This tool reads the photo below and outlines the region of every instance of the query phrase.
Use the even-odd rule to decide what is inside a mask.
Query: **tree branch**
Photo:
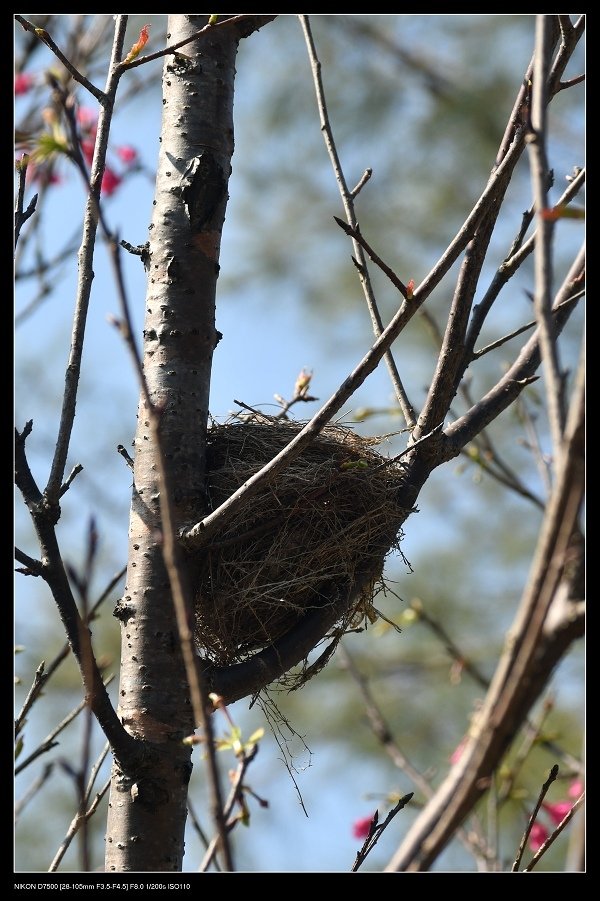
[[[547,779],[544,783],[539,793],[537,801],[531,814],[526,828],[523,834],[511,872],[517,872],[522,858],[531,829],[536,819],[545,797],[549,789],[558,776],[559,769],[558,765],[554,765],[550,771]]]
[[[276,15],[268,15],[241,14],[231,16],[213,24],[208,24],[194,33],[194,34],[172,44],[160,51],[140,57],[128,63],[123,62],[119,63],[119,73],[138,67],[171,54],[176,54],[177,50],[189,44],[208,32],[225,27],[237,26],[241,37],[245,37],[252,33],[276,18]]]
[[[475,236],[468,246],[460,271],[436,367],[426,400],[413,435],[416,439],[430,431],[433,426],[445,418],[468,364],[464,351],[466,333],[470,312],[481,271],[508,183],[507,181],[503,186],[499,187],[495,206],[491,209],[483,222],[479,225]]]
[[[585,794],[583,794],[578,798],[560,823],[552,833],[540,847],[533,857],[528,865],[524,868],[523,872],[530,872],[549,848],[570,822],[576,813],[583,804],[585,799]]]
[[[541,359],[545,377],[546,399],[555,460],[560,456],[565,417],[564,396],[564,380],[560,371],[555,320],[552,316],[552,239],[554,223],[543,215],[548,206],[547,192],[548,166],[546,147],[547,135],[547,86],[551,52],[550,40],[551,16],[540,14],[536,20],[536,44],[534,64],[531,118],[531,130],[526,138],[528,144],[535,205],[538,218],[538,236],[535,246],[535,281],[534,306],[538,327]]]
[[[30,201],[26,210],[23,210],[24,198],[26,182],[26,177],[29,159],[28,154],[23,154],[21,160],[17,163],[18,179],[17,197],[14,216],[14,246],[16,248],[22,226],[35,212],[38,199],[38,193],[34,194]]]
[[[422,812],[386,868],[387,871],[427,870],[488,786],[492,775],[509,746],[519,726],[543,689],[554,667],[570,645],[583,632],[583,617],[580,611],[575,612],[566,597],[571,595],[573,568],[565,566],[578,529],[578,520],[585,487],[584,442],[584,418],[585,408],[584,369],[580,366],[565,432],[565,450],[558,467],[555,486],[547,506],[530,575],[522,599],[521,604],[481,712],[474,724],[473,732],[458,762],[450,772],[431,801]]]
[[[76,305],[70,351],[65,377],[65,386],[56,448],[45,493],[50,504],[57,504],[63,480],[71,433],[73,427],[87,315],[93,277],[93,259],[98,222],[99,200],[102,177],[104,172],[110,127],[112,119],[114,99],[119,81],[115,74],[116,66],[122,51],[127,21],[127,17],[119,16],[117,20],[105,95],[105,101],[101,106],[90,179],[90,189],[84,215],[83,238],[78,257],[79,270]]]
[[[37,27],[19,15],[15,15],[15,19],[20,23],[25,30],[34,33],[40,41],[45,44],[67,69],[73,78],[94,96],[103,107],[106,103],[108,98],[105,93],[98,88],[77,70],[66,56],[62,52],[45,29]]]
[[[445,433],[447,441],[440,455],[439,463],[456,456],[467,443],[514,401],[526,386],[530,384],[540,363],[539,337],[537,329],[521,350],[515,362],[494,387],[464,415],[446,428]],[[573,294],[579,292],[584,276],[585,253],[582,247],[556,296],[553,306],[557,335],[561,332],[574,309],[574,304],[564,304]]]
[[[508,256],[500,265],[482,299],[474,308],[469,326],[465,343],[465,353],[475,359],[478,354],[474,350],[474,346],[493,303],[496,301],[501,290],[515,274],[522,264],[534,250],[538,234],[537,229],[525,243],[521,245],[522,235],[522,229],[514,241]],[[567,205],[579,192],[585,182],[585,170],[581,169],[560,197],[557,205]]]
[[[358,228],[354,204],[354,199],[367,179],[363,179],[351,193],[348,188],[335,143],[327,109],[323,84],[321,76],[321,64],[318,58],[308,15],[299,15],[308,51],[319,112],[322,133],[339,189],[349,225],[354,229]],[[363,249],[355,239],[353,243],[357,270],[371,319],[375,337],[379,338],[384,328],[375,297]],[[408,398],[390,349],[383,355],[396,396],[408,428],[412,429],[416,422],[414,409]]]
[[[386,351],[415,313],[411,305],[403,305],[365,356],[332,396],[284,449],[258,472],[250,478],[223,503],[219,508],[208,515],[200,522],[182,531],[180,536],[185,546],[191,549],[198,549],[209,544],[214,534],[232,520],[258,490],[268,484],[275,476],[286,468],[312,441],[377,366]]]
[[[117,756],[138,759],[140,754],[139,744],[125,730],[116,714],[108,695],[94,656],[89,629],[82,620],[76,605],[63,564],[55,534],[56,510],[46,502],[33,479],[25,454],[25,437],[28,432],[27,428],[21,433],[16,432],[15,461],[15,481],[31,514],[40,544],[44,580],[48,584],[58,608],[68,639],[78,664],[86,692],[86,699]]]

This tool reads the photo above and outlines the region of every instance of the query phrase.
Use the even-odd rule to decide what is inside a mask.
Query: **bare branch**
[[[18,177],[18,182],[17,197],[14,218],[14,246],[16,248],[22,226],[35,212],[39,194],[35,193],[24,212],[23,208],[25,188],[26,184],[26,177],[29,159],[28,154],[24,154],[17,165]]]
[[[358,195],[362,189],[372,176],[373,173],[371,168],[367,168],[363,174],[363,175],[357,184],[350,192],[350,197],[354,200]]]
[[[412,764],[401,749],[394,738],[381,710],[372,693],[367,680],[360,672],[351,656],[341,642],[337,649],[337,653],[340,657],[342,666],[348,671],[358,687],[365,706],[365,711],[374,734],[396,767],[407,775],[423,794],[427,798],[432,798],[434,790],[430,782]],[[482,836],[476,836],[474,841],[474,830],[470,829],[468,834],[464,829],[458,829],[457,836],[465,848],[478,860],[483,864],[487,865],[489,853]]]
[[[27,790],[15,804],[14,814],[15,824],[25,807],[44,786],[52,774],[55,766],[54,762],[50,762],[45,764],[39,777],[35,779]]]
[[[581,74],[563,82],[564,81],[560,81],[556,92],[568,89],[572,87],[585,81],[586,77],[585,74]]]
[[[531,118],[531,130],[526,139],[529,147],[530,163],[539,234],[535,249],[535,283],[534,306],[539,329],[540,350],[545,379],[547,407],[555,458],[558,462],[561,451],[565,415],[564,398],[564,380],[560,370],[555,322],[552,316],[552,237],[554,225],[543,213],[548,208],[547,191],[547,181],[548,165],[546,148],[547,134],[547,84],[551,53],[550,40],[551,17],[540,13],[536,20],[536,43]]]
[[[358,223],[350,224],[345,222],[337,216],[333,216],[334,220],[347,235],[353,239],[354,244],[364,249],[370,258],[387,277],[390,281],[398,290],[404,299],[408,299],[408,291],[407,287],[392,269],[383,261],[372,247],[367,241],[360,230]]]
[[[101,789],[95,796],[90,805],[83,815],[79,813],[72,820],[67,833],[55,855],[47,872],[55,872],[76,834],[95,812],[104,796],[107,792],[110,786],[110,779],[105,782]]]
[[[16,720],[16,727],[17,735],[21,728],[24,718],[48,681],[64,660],[68,657],[72,650],[68,639],[49,665],[44,664],[43,672],[38,668],[41,677],[36,677],[26,700]],[[91,608],[86,619],[86,625],[91,622],[100,606],[110,595],[118,583],[123,577],[126,571],[125,567],[111,579],[102,593]],[[43,571],[38,574],[43,576]]]
[[[83,711],[89,706],[84,698],[59,724],[58,724],[38,746],[32,753],[15,768],[15,776],[20,773],[36,759],[43,754],[46,753],[58,744],[56,737]],[[115,676],[110,676],[104,684],[108,686]],[[34,682],[32,689],[37,687],[38,683]]]
[[[231,782],[231,788],[223,810],[223,819],[227,824],[229,830],[236,824],[227,822],[238,799],[242,788],[243,779],[250,764],[255,757],[258,751],[258,746],[256,743],[250,752],[245,752],[240,761]],[[208,846],[199,868],[199,872],[206,872],[216,853],[220,839],[218,835],[211,840]]]
[[[372,170],[368,169],[359,183],[353,191],[349,192],[335,143],[327,109],[323,84],[321,76],[321,64],[318,58],[308,16],[300,14],[299,18],[303,30],[310,60],[318,106],[322,132],[350,227],[354,230],[358,228],[354,204],[354,198],[369,178]],[[354,240],[354,251],[356,258],[356,264],[368,309],[370,314],[375,337],[379,338],[384,328],[368,271],[366,259],[359,242]],[[412,429],[416,422],[414,409],[408,398],[390,349],[383,356],[401,409],[408,427]]]
[[[375,846],[379,838],[396,814],[406,806],[412,798],[414,793],[410,792],[401,798],[394,807],[388,814],[383,823],[379,824],[374,820],[367,838],[362,848],[357,854],[356,859],[352,867],[352,872],[357,872],[364,862],[368,855]]]
[[[76,81],[89,91],[103,107],[107,102],[107,97],[105,93],[98,88],[77,70],[52,39],[48,33],[44,28],[39,28],[19,15],[15,15],[15,19],[20,23],[25,30],[34,33],[40,41],[46,45],[62,63]]]
[[[534,328],[537,324],[536,320],[532,320],[508,334],[497,340],[492,342],[479,350],[474,352],[472,358],[474,360],[478,359],[493,350],[497,349],[521,334]],[[559,305],[553,308],[552,313],[554,314],[560,310],[566,305],[574,303],[581,299],[585,292],[581,291],[573,295]]]
[[[465,355],[471,354],[471,359],[475,358],[476,354],[474,350],[475,343],[480,333],[487,315],[502,289],[534,250],[538,232],[534,232],[526,242],[522,244],[524,221],[521,228],[512,245],[507,257],[499,267],[481,301],[474,307],[465,342]],[[577,194],[585,182],[585,170],[581,169],[569,184],[559,200],[558,205],[567,205]],[[524,214],[524,218],[530,221],[529,212]],[[533,210],[530,217],[533,218]]]
[[[584,803],[585,797],[585,793],[583,793],[576,801],[560,823],[538,850],[528,865],[524,868],[523,872],[530,872],[570,822],[574,815]]]
[[[137,741],[126,732],[113,707],[94,657],[89,630],[83,623],[73,596],[63,564],[55,532],[56,514],[54,507],[47,504],[33,478],[25,454],[25,437],[28,432],[27,426],[22,433],[16,433],[15,461],[15,481],[31,513],[40,544],[44,570],[43,576],[49,587],[56,603],[71,646],[77,660],[87,695],[86,702],[90,704],[106,736],[116,752],[136,758],[139,752]]]
[[[18,548],[15,548],[15,558],[26,567],[26,574],[36,576],[43,576],[43,565],[40,561],[33,558],[26,554]]]
[[[128,17],[118,16],[116,25],[104,103],[100,112],[90,180],[90,188],[84,216],[83,239],[79,254],[79,273],[76,306],[70,352],[65,377],[65,386],[56,448],[45,493],[51,504],[56,504],[61,490],[75,414],[75,406],[80,373],[86,320],[93,277],[93,259],[98,218],[100,187],[104,171],[114,100],[118,84],[115,72],[117,61],[121,54]]]
[[[558,765],[554,765],[550,771],[547,779],[542,786],[536,804],[530,817],[519,846],[516,857],[510,872],[517,872],[522,858],[531,829],[535,821],[544,799],[549,789],[558,776],[559,769]]]
[[[565,433],[565,452],[561,458],[554,489],[548,503],[529,579],[515,620],[483,706],[460,758],[415,823],[387,866],[387,871],[428,869],[489,784],[492,774],[509,746],[520,724],[546,684],[552,670],[567,648],[584,631],[581,612],[551,617],[554,604],[561,606],[574,573],[565,566],[576,532],[585,485],[584,451],[584,370],[581,366],[575,387]]]
[[[521,350],[515,362],[495,386],[463,416],[446,428],[448,443],[444,449],[445,459],[449,459],[458,454],[463,447],[489,423],[508,407],[531,381],[540,363],[539,337],[537,329]],[[564,301],[579,291],[584,277],[585,253],[582,247],[556,296],[553,306],[557,333],[561,331],[574,309],[574,304],[564,305]]]
[[[225,27],[240,26],[241,36],[246,36],[276,18],[276,15],[265,15],[259,16],[252,14],[239,14],[227,18],[213,24],[209,23],[192,35],[181,40],[160,51],[140,57],[128,63],[121,62],[119,66],[119,74],[126,71],[171,54],[175,54],[180,48],[189,44],[208,32]]]
[[[490,210],[485,219],[479,226],[476,234],[468,246],[460,271],[452,302],[435,372],[417,426],[413,435],[418,438],[446,416],[468,363],[464,353],[464,345],[469,316],[480,275],[508,182],[497,189],[496,207]]]

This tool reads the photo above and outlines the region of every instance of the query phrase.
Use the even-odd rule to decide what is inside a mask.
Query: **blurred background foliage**
[[[324,402],[372,344],[371,327],[346,238],[332,218],[344,213],[322,138],[306,48],[296,16],[283,15],[239,46],[236,82],[236,147],[221,262],[217,323],[225,335],[214,358],[212,415],[222,419],[237,398],[273,413],[273,392],[288,396],[301,366],[314,370],[311,390]],[[311,16],[334,136],[349,187],[370,167],[374,174],[355,202],[362,233],[402,280],[419,284],[456,233],[487,181],[518,89],[533,50],[534,15],[347,15]],[[402,632],[380,621],[344,640],[404,754],[434,785],[441,779],[485,692],[410,605],[420,603],[486,680],[490,678],[523,589],[541,518],[540,508],[491,479],[473,456],[459,458],[432,474],[406,527],[403,554],[390,557],[377,606]],[[297,693],[270,692],[270,702],[235,704],[233,714],[247,734],[270,717],[276,729],[264,738],[247,782],[271,807],[252,807],[251,829],[235,831],[234,844],[238,869],[253,871],[348,871],[360,844],[352,836],[352,821],[379,806],[382,820],[393,794],[415,790],[410,779],[393,766],[368,725],[363,699],[338,654],[324,672]],[[125,353],[105,322],[116,309],[104,249],[98,246],[93,304],[71,458],[86,467],[64,499],[59,535],[69,564],[82,567],[90,516],[100,533],[91,600],[125,564],[131,477],[114,447],[132,440],[138,390]],[[83,193],[73,170],[62,160],[59,184],[44,187],[16,266],[16,426],[33,417],[35,430],[28,444],[34,474],[45,485],[57,427],[76,276],[75,254],[35,278],[19,275],[78,239]],[[112,138],[138,148],[138,163],[105,206],[114,228],[134,245],[146,241],[160,121],[160,62],[133,70],[123,84]],[[500,817],[498,854],[504,869],[510,866],[529,811],[550,766],[558,760],[543,738],[578,758],[581,753],[583,718],[583,653],[576,647],[562,663],[551,691],[553,705]],[[77,761],[83,726],[79,717],[61,735],[59,744],[16,777],[17,804],[50,763],[52,774],[18,818],[14,867],[20,871],[45,871],[75,809],[75,789],[64,763]],[[497,453],[536,497],[544,498],[543,455],[549,445],[539,382],[488,431]],[[17,574],[15,627],[18,712],[41,660],[49,662],[65,642],[46,586]],[[99,86],[103,86],[113,19],[107,15],[32,15]],[[584,89],[580,86],[561,93],[552,103],[550,159],[554,172],[553,202],[561,194],[574,167],[584,165]],[[16,72],[34,74],[31,90],[16,100],[17,139],[35,143],[50,92],[43,73],[61,68],[42,45],[15,26]],[[362,387],[343,417],[366,434],[394,434],[384,449],[397,454],[406,444],[387,374],[382,366]],[[78,672],[71,659],[62,664],[27,721],[22,761],[82,697]],[[424,319],[416,316],[392,349],[413,405],[423,402],[436,360],[435,343]],[[525,156],[511,186],[482,277],[480,296],[509,249],[532,198]],[[527,263],[505,289],[481,337],[481,346],[531,319],[532,267]],[[122,580],[93,622],[94,645],[118,684],[119,629],[111,614]],[[495,382],[520,345],[514,340],[474,364],[468,388],[476,399]],[[362,869],[380,871],[424,798],[416,789],[414,808],[401,812]],[[581,240],[581,224],[563,220],[556,228],[556,286]],[[123,260],[141,335],[144,275],[136,258]],[[388,322],[401,299],[380,272],[370,271],[382,317]],[[443,327],[457,265],[426,303],[429,316]],[[144,23],[151,23],[151,52],[164,44],[166,17],[131,15],[131,43]],[[14,526],[19,547],[36,557],[35,537],[17,496]],[[572,368],[581,336],[582,314],[576,313],[564,335],[563,366]],[[474,870],[472,858],[456,843],[438,860],[438,870]],[[203,817],[203,765],[197,756],[191,795],[195,810]],[[102,864],[105,799],[92,823],[97,866]],[[539,869],[562,868],[568,835],[558,841]],[[198,868],[201,844],[190,830],[186,871]],[[61,868],[78,870],[75,842]],[[582,48],[566,76],[583,70]],[[95,752],[105,744],[99,730],[93,730]],[[489,827],[490,811],[484,804],[480,814]],[[92,105],[77,88],[80,104]],[[466,402],[458,395],[457,416]]]

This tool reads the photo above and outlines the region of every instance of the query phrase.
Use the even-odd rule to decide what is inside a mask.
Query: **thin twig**
[[[67,640],[62,648],[48,666],[41,664],[39,668],[44,665],[44,669],[39,678],[34,679],[34,685],[30,691],[15,722],[15,726],[17,733],[21,730],[24,719],[33,704],[50,678],[64,660],[68,657],[72,650],[71,644]],[[118,583],[127,572],[124,566],[121,571],[114,576],[92,607],[87,618],[86,625],[93,619],[100,606],[110,595]]]
[[[418,871],[427,869],[450,840],[455,830],[483,793],[491,775],[506,752],[520,724],[546,684],[556,664],[573,641],[583,634],[583,615],[569,609],[555,617],[551,625],[548,618],[555,601],[559,603],[570,574],[565,565],[574,534],[577,530],[584,490],[585,474],[583,463],[585,395],[584,365],[578,371],[565,433],[566,446],[553,491],[547,506],[529,578],[513,625],[473,732],[460,757],[432,799],[421,813],[387,866],[386,871]]]
[[[543,452],[534,417],[530,414],[529,407],[525,398],[519,397],[516,403],[516,410],[523,423],[526,437],[524,440],[524,444],[531,453],[547,496],[549,496],[552,489],[552,481],[550,473],[550,462],[547,455]]]
[[[42,772],[34,781],[15,805],[14,814],[15,824],[25,807],[43,787],[51,775],[55,767],[55,760],[44,765]]]
[[[493,304],[497,299],[501,290],[515,274],[534,250],[539,232],[535,231],[525,243],[521,244],[523,223],[520,230],[513,242],[506,258],[498,268],[484,295],[474,309],[469,326],[465,342],[465,354],[467,358],[475,359],[474,347]],[[585,182],[585,170],[581,169],[569,184],[559,199],[557,205],[568,205],[573,198],[578,194]],[[524,217],[529,217],[527,212]]]
[[[540,509],[544,510],[544,503],[539,498],[526,488],[518,477],[500,456],[491,439],[488,430],[482,429],[478,435],[474,436],[472,443],[476,449],[474,454],[464,446],[460,453],[469,459],[471,463],[476,463],[482,469],[501,484],[507,487],[536,504]],[[437,347],[441,347],[442,335],[434,318],[424,306],[420,311],[421,316],[432,334]],[[463,378],[460,383],[459,390],[466,402],[468,408],[474,404],[469,387],[469,382]]]
[[[21,711],[15,721],[15,737],[18,736],[24,719],[25,713],[32,705],[34,696],[40,691],[45,680],[44,677],[45,661],[42,660],[35,672],[33,681],[22,707]]]
[[[188,807],[188,812],[193,829],[198,835],[205,849],[208,849],[209,845],[209,840],[200,823],[190,799],[188,795],[187,805]],[[218,859],[214,856],[214,866],[217,871],[221,871]]]
[[[41,561],[35,559],[26,554],[17,547],[15,547],[14,555],[16,560],[21,563],[22,563],[25,569],[18,571],[37,577],[43,577],[44,571],[44,567]]]
[[[338,186],[349,225],[356,230],[358,226],[354,203],[354,199],[370,177],[372,170],[367,169],[357,186],[351,192],[348,188],[337,150],[328,114],[321,74],[321,64],[318,58],[308,15],[300,15],[299,19],[303,30],[308,51],[319,112],[322,133]],[[360,243],[354,240],[354,251],[356,258],[356,264],[368,309],[370,314],[375,337],[379,339],[384,327],[374,293],[367,266],[367,262]],[[408,427],[412,429],[416,423],[415,411],[407,396],[390,349],[383,355],[397,399]]]
[[[565,90],[570,88],[585,81],[586,77],[585,73],[564,81],[559,82],[557,91]]]
[[[103,91],[98,88],[76,69],[70,61],[62,52],[44,28],[39,28],[19,15],[15,15],[15,19],[20,23],[25,30],[34,33],[42,43],[46,45],[62,63],[76,81],[89,91],[103,107],[107,102],[107,96]]]
[[[494,341],[477,351],[473,352],[472,359],[475,360],[496,349],[523,333],[537,326],[537,320],[532,320],[524,325],[499,339]],[[566,305],[573,303],[579,300],[584,296],[585,292],[581,291],[574,294],[558,306],[552,309],[553,316]]]
[[[555,764],[550,771],[547,779],[542,786],[536,803],[520,842],[516,857],[511,868],[511,872],[517,872],[522,858],[531,829],[536,819],[545,797],[550,787],[556,779],[560,768]]]
[[[80,464],[76,464],[67,478],[65,482],[61,487],[59,494],[59,497],[62,497],[68,490],[73,481],[79,473],[83,471],[83,466]]]
[[[121,55],[127,22],[127,16],[118,16],[116,24],[105,97],[110,101],[103,104],[100,111],[90,180],[91,184],[84,215],[83,240],[79,253],[79,271],[76,307],[70,353],[65,376],[65,387],[55,452],[45,493],[50,503],[57,503],[63,481],[70,439],[74,421],[76,400],[81,366],[85,328],[93,278],[93,260],[99,212],[99,198],[101,182],[104,170],[114,102],[119,80],[115,72],[118,59]]]
[[[423,604],[419,601],[412,601],[410,607],[414,610],[418,617],[431,631],[440,641],[451,658],[453,660],[460,664],[462,670],[470,675],[477,685],[485,689],[489,686],[489,681],[460,649],[448,634],[443,626],[432,616],[425,611]]]
[[[341,664],[350,674],[357,686],[364,702],[366,713],[373,732],[396,767],[407,775],[427,799],[433,796],[434,790],[430,783],[412,764],[398,745],[385,718],[370,689],[367,679],[359,670],[345,646],[340,642],[336,653],[340,656]],[[469,834],[461,827],[457,832],[457,837],[468,851],[480,862],[488,863],[488,849],[482,835],[476,833],[472,829]]]
[[[119,66],[120,72],[127,71],[161,58],[167,55],[174,54],[182,47],[196,40],[210,31],[240,23],[249,18],[255,18],[255,14],[241,14],[234,15],[213,24],[207,24],[192,35],[173,44],[172,44],[160,51],[140,57],[128,63],[121,62]],[[275,18],[274,14],[273,16],[260,16],[268,22]]]
[[[15,776],[20,773],[31,763],[40,756],[59,744],[55,739],[88,705],[85,698],[57,725],[31,754],[15,768]],[[113,681],[114,675],[109,676],[104,684],[107,686]]]
[[[357,872],[377,843],[381,835],[398,812],[404,808],[409,803],[412,798],[414,793],[410,792],[401,798],[394,807],[388,814],[385,820],[380,824],[377,823],[377,819],[375,816],[370,828],[369,834],[365,840],[363,846],[357,854],[351,872]]]
[[[250,764],[258,752],[258,744],[255,744],[250,751],[245,752],[239,763],[235,773],[231,781],[231,788],[226,802],[222,812],[223,820],[227,825],[228,831],[235,825],[235,821],[231,823],[227,821],[238,798],[245,774]],[[211,841],[199,867],[199,872],[206,872],[217,850],[219,844],[221,840],[218,834]]]
[[[29,158],[26,153],[24,154],[17,166],[18,174],[18,182],[17,195],[14,218],[14,246],[16,249],[22,225],[35,213],[38,198],[37,192],[31,199],[26,210],[23,210],[25,188],[26,184],[26,177]]]
[[[48,869],[48,872],[55,872],[69,847],[73,839],[83,824],[88,822],[90,818],[96,811],[102,799],[107,792],[110,786],[110,777],[95,796],[92,802],[83,814],[79,813],[72,820],[66,835],[55,855]]]
[[[553,698],[545,698],[542,708],[535,722],[527,721],[524,725],[524,738],[510,766],[509,772],[504,777],[497,791],[497,800],[499,805],[509,798],[518,775],[529,756],[532,749],[536,743],[542,744],[541,735],[543,726],[554,706]]]
[[[354,243],[366,251],[369,257],[388,278],[391,283],[395,286],[404,299],[408,299],[408,291],[407,287],[394,271],[382,260],[363,235],[358,224],[350,224],[344,221],[337,216],[333,216],[334,220],[345,233],[347,235],[352,238]]]
[[[537,329],[521,350],[517,359],[492,389],[463,415],[446,429],[448,442],[444,451],[449,453],[448,460],[454,456],[517,398],[526,386],[536,379],[533,374],[540,365],[539,337]],[[556,311],[575,291],[579,292],[585,271],[585,251],[582,247],[556,296],[553,307]],[[562,307],[555,317],[557,333],[563,328],[574,308],[573,304]]]
[[[536,21],[536,41],[531,116],[531,130],[527,137],[535,204],[538,217],[538,236],[534,253],[535,275],[534,307],[539,330],[540,350],[545,377],[546,399],[554,456],[557,463],[562,450],[562,436],[565,421],[564,380],[561,374],[557,341],[557,332],[552,314],[552,238],[555,224],[543,215],[548,206],[547,183],[548,164],[546,148],[547,132],[548,76],[550,70],[552,17],[546,14],[538,14]]]
[[[533,857],[528,865],[524,868],[522,872],[530,872],[535,866],[557,838],[567,826],[577,811],[583,804],[585,797],[585,793],[582,793],[561,821],[556,828],[540,847]]]
[[[121,759],[137,759],[141,752],[138,742],[124,728],[110,700],[99,669],[95,661],[89,631],[83,625],[61,557],[52,516],[44,505],[43,497],[34,479],[25,456],[24,437],[27,432],[27,426],[22,434],[16,433],[15,452],[15,480],[32,514],[40,543],[44,568],[44,578],[50,589],[57,605],[71,645],[79,666],[87,697],[106,736]]]

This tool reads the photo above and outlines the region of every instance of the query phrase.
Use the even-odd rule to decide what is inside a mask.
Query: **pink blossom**
[[[137,160],[138,154],[137,150],[133,147],[129,145],[123,145],[116,148],[116,152],[119,157],[121,161],[127,164],[132,164]]]
[[[121,183],[122,181],[122,177],[116,174],[110,167],[106,167],[102,180],[101,187],[101,192],[107,196],[111,196]]]
[[[81,150],[84,157],[89,166],[91,166],[95,147],[95,140],[91,139],[85,139],[81,141]]]
[[[77,120],[82,130],[87,133],[91,133],[95,136],[97,128],[97,115],[92,109],[85,107],[80,107],[77,111]]]
[[[356,820],[353,824],[353,836],[358,839],[365,839],[368,837],[371,825],[373,821],[374,815],[372,815]]]
[[[584,791],[584,785],[582,779],[575,779],[571,784],[568,790],[568,796],[576,801]]]
[[[22,95],[26,94],[35,83],[35,76],[30,73],[20,73],[15,76],[14,83],[14,92],[16,96]]]
[[[55,185],[61,183],[62,179],[52,166],[44,165],[37,165],[30,160],[27,171],[27,182],[36,183],[45,186]]]
[[[557,825],[561,823],[567,813],[568,813],[572,806],[571,802],[567,800],[554,803],[543,803],[543,807],[549,815],[552,821]]]
[[[450,757],[450,763],[453,765],[457,763],[462,755],[463,752],[468,741],[468,736],[464,736],[459,743],[455,749]]]
[[[532,826],[529,836],[529,844],[530,848],[534,853],[537,852],[548,837],[548,831],[545,826],[536,822]]]

